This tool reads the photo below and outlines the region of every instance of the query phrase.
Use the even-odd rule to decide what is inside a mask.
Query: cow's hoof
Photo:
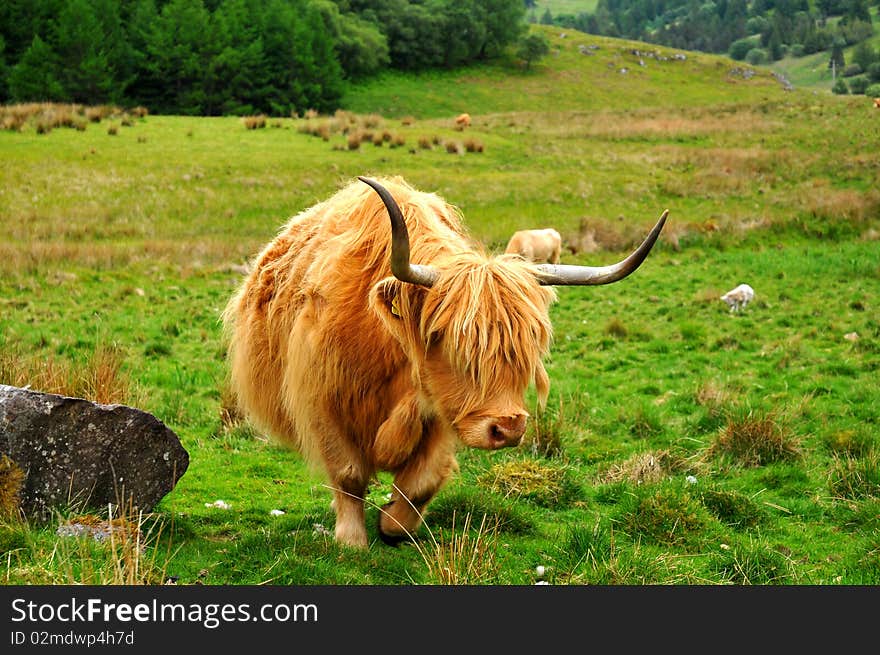
[[[383,543],[390,546],[395,547],[399,546],[400,543],[408,539],[408,535],[391,535],[384,532],[380,528],[378,532],[381,539]]]
[[[410,537],[406,533],[400,534],[388,534],[382,530],[382,515],[393,503],[393,501],[383,506],[379,514],[377,525],[379,535],[384,544],[391,546],[396,547],[402,542],[405,541]]]

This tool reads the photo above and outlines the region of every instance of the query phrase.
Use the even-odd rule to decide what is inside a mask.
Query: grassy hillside
[[[466,111],[478,115],[512,112],[540,112],[618,110],[663,110],[674,107],[703,107],[707,105],[754,103],[783,97],[782,86],[766,68],[754,68],[723,57],[597,36],[546,26],[532,26],[533,30],[546,34],[551,44],[551,53],[527,71],[516,61],[462,70],[433,72],[414,75],[392,72],[350,89],[342,101],[345,107],[357,112],[378,112],[386,116],[399,117],[411,115],[421,119],[437,118]],[[739,71],[750,67],[756,74],[746,82]]]
[[[796,87],[821,91],[830,92],[834,82],[829,66],[830,54],[829,50],[797,58],[788,56],[779,61],[772,64],[771,68],[785,76]],[[852,62],[852,56],[856,46],[851,46],[844,49],[844,58],[847,63]],[[869,39],[869,43],[877,50],[880,46],[880,32]],[[872,18],[876,26],[880,9],[871,8]]]
[[[190,470],[141,527],[150,545],[145,553],[54,535],[75,507],[45,525],[0,519],[5,583],[111,582],[201,584],[530,584],[541,578],[556,584],[880,584],[880,451],[877,434],[880,273],[880,130],[874,129],[878,113],[862,99],[784,90],[769,72],[713,56],[676,51],[552,30],[553,54],[527,72],[512,64],[412,77],[392,76],[353,89],[337,116],[269,120],[262,129],[247,129],[240,119],[148,116],[128,122],[113,116],[77,129],[0,131],[0,382],[94,396],[98,376],[114,398],[152,412],[176,431],[190,454]],[[432,504],[419,543],[392,550],[377,541],[375,520],[391,481],[384,473],[369,491],[369,550],[354,553],[333,544],[330,493],[295,453],[279,449],[241,420],[229,404],[218,314],[242,277],[240,269],[289,217],[360,175],[397,175],[460,206],[471,234],[499,251],[514,229],[554,224],[565,236],[565,263],[609,263],[633,245],[667,207],[671,217],[659,244],[638,273],[607,288],[562,288],[551,315],[556,333],[547,366],[552,385],[548,411],[531,422],[524,447],[495,453],[461,451],[461,471]],[[718,296],[742,281],[753,285],[758,297],[742,314],[731,314]],[[457,132],[452,118],[463,110],[473,114],[473,126]],[[455,568],[461,550],[477,554],[470,568]],[[587,56],[577,46],[599,46]]]
[[[598,0],[536,0],[534,9],[529,11],[534,13],[538,21],[548,8],[553,16],[568,14],[577,15],[581,13],[593,13],[598,3]]]

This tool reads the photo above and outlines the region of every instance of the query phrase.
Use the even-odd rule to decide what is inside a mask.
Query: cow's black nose
[[[523,414],[512,415],[514,416],[500,417],[494,420],[489,427],[489,441],[494,447],[498,448],[518,445],[524,435],[526,428],[527,415]]]

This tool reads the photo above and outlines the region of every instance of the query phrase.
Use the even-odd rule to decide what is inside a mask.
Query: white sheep
[[[562,241],[559,232],[552,228],[523,230],[515,232],[508,243],[505,252],[509,254],[518,254],[528,260],[541,263],[546,262],[553,264],[558,264],[560,259],[561,245]]]
[[[754,297],[755,293],[752,287],[747,284],[741,284],[719,297],[729,306],[731,312],[738,311],[744,308]]]

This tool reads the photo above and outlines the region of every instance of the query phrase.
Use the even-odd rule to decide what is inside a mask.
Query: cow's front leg
[[[422,520],[427,505],[441,487],[457,469],[457,463],[454,456],[455,444],[454,437],[443,432],[438,425],[428,430],[426,436],[411,456],[396,473],[390,502],[383,507],[379,516],[379,535],[386,544],[394,545],[414,535]]]
[[[367,547],[368,543],[365,521],[364,499],[369,480],[373,472],[362,456],[342,442],[338,442],[337,449],[329,453],[324,453],[325,464],[334,493],[334,499],[332,505],[336,515],[335,538],[338,542],[349,546],[363,548]]]

